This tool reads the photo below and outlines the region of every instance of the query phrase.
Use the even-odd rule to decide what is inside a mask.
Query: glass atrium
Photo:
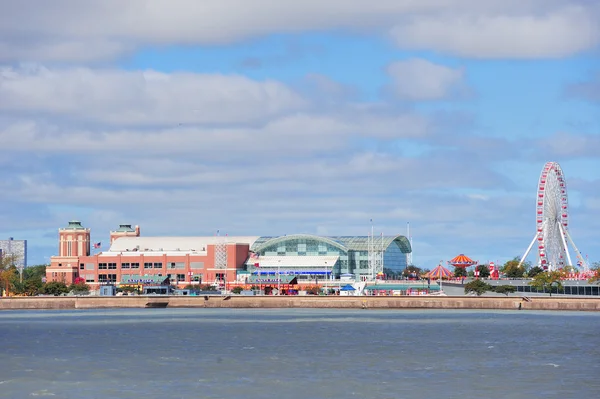
[[[311,235],[290,235],[277,237],[260,237],[251,247],[252,255],[247,262],[247,270],[255,274],[295,274],[301,280],[324,278],[337,278],[344,274],[350,274],[357,278],[367,278],[384,269],[390,269],[397,272],[406,269],[406,255],[412,251],[409,241],[403,236],[383,236],[371,238],[366,236],[343,236],[327,237]]]

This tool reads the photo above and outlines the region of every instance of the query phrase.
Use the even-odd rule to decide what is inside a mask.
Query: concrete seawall
[[[180,308],[327,308],[372,309],[497,309],[513,310],[518,309],[543,310],[600,311],[600,298],[533,297],[526,300],[516,297],[409,297],[378,297],[358,296],[354,297],[324,296],[207,296],[126,296],[124,297],[22,297],[0,298],[0,310],[33,309],[82,309],[159,307]]]

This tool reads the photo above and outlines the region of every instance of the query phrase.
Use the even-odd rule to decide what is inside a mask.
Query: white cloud
[[[199,45],[232,43],[272,33],[295,33],[307,31],[342,30],[378,31],[392,29],[392,35],[402,47],[428,49],[481,58],[513,57],[524,58],[563,56],[587,49],[598,43],[598,7],[594,2],[582,0],[431,0],[409,1],[385,0],[329,0],[325,6],[321,0],[308,0],[283,4],[278,0],[206,0],[200,3],[193,0],[164,1],[152,0],[90,0],[83,2],[75,0],[64,0],[52,2],[7,1],[0,16],[0,61],[64,61],[101,60],[114,57],[139,46],[176,44]]]
[[[541,153],[547,158],[556,159],[576,159],[586,157],[597,159],[600,151],[600,137],[596,134],[583,134],[560,132],[549,136],[547,139],[534,143],[539,148]]]
[[[600,43],[600,26],[598,22],[599,15],[598,10],[581,6],[571,6],[548,11],[511,13],[446,12],[435,15],[414,15],[406,22],[400,23],[391,30],[391,35],[400,47],[415,49],[427,49],[474,58],[523,58],[527,59],[561,57],[568,56],[592,48]]]
[[[407,60],[395,62],[388,66],[388,73],[392,79],[392,83],[389,89],[394,95],[401,99],[410,100],[435,100],[444,98],[460,90],[464,72],[460,69],[455,69],[433,63],[427,60],[414,58]]]
[[[86,68],[50,69],[34,65],[18,68],[5,67],[0,70],[0,110],[13,112],[46,113],[92,120],[97,122],[124,125],[145,125],[191,123],[226,123],[230,124],[262,121],[266,117],[273,116],[286,111],[302,109],[306,104],[301,96],[280,82],[272,81],[255,81],[240,75],[178,73],[168,74],[150,71],[97,70]]]

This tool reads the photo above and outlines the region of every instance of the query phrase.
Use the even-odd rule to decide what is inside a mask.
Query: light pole
[[[278,276],[278,295],[281,295],[280,285],[281,281],[280,272],[280,265],[281,260],[278,260],[278,266],[277,270]]]
[[[327,261],[325,261],[324,264],[325,264],[326,280],[326,281],[331,278],[328,272]],[[328,295],[328,288],[329,287],[325,286],[325,295]]]

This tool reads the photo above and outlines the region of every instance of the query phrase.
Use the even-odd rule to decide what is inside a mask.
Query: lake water
[[[507,311],[405,310],[227,309],[166,309],[58,311],[0,311],[0,398],[24,398],[45,396],[80,399],[93,398],[391,398],[591,398],[600,396],[600,313]]]

